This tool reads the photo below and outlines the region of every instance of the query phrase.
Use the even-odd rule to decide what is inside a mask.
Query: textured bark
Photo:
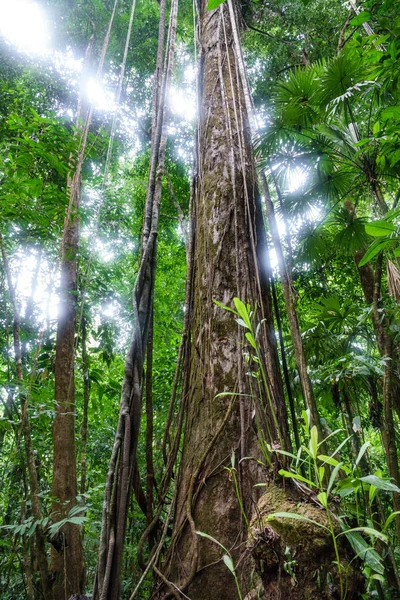
[[[93,104],[87,106],[84,95],[80,94],[77,113],[77,128],[81,136],[74,172],[68,179],[69,204],[66,212],[61,249],[61,273],[59,293],[59,311],[56,344],[55,375],[55,418],[53,426],[53,457],[52,508],[53,518],[57,521],[67,517],[70,510],[75,506],[78,488],[76,462],[75,431],[75,390],[74,373],[75,351],[75,333],[77,317],[77,259],[79,240],[79,213],[83,167],[86,155],[88,137],[94,110]],[[52,548],[50,568],[54,579],[53,592],[54,600],[66,599],[72,594],[79,594],[83,592],[84,582],[84,564],[80,527],[68,522],[61,530],[59,538]],[[97,78],[101,75],[118,1],[114,0],[113,6],[101,50],[97,72]],[[94,40],[93,34],[87,46],[81,83],[85,81],[89,67]]]
[[[71,192],[73,199],[71,213],[65,225],[62,249],[60,297],[56,344],[55,375],[55,417],[53,425],[53,470],[52,493],[53,498],[52,511],[54,520],[58,521],[68,516],[68,512],[75,506],[78,491],[77,480],[75,437],[75,391],[74,374],[77,289],[77,258],[79,235],[78,213],[80,190],[80,177],[72,181]],[[52,547],[50,568],[54,578],[53,593],[54,600],[68,599],[71,594],[83,592],[84,568],[80,528],[76,525],[68,523],[61,529],[59,543]]]
[[[177,487],[177,508],[167,567],[163,573],[166,594],[181,598],[180,589],[192,600],[236,597],[237,591],[232,575],[220,559],[222,554],[217,545],[196,535],[195,529],[210,534],[229,549],[237,562],[242,552],[240,546],[247,534],[232,478],[225,468],[231,465],[231,456],[234,451],[240,491],[246,512],[251,513],[255,493],[252,485],[264,480],[262,470],[251,461],[238,462],[244,456],[258,457],[256,425],[253,421],[254,404],[250,398],[237,397],[235,393],[249,393],[249,386],[243,356],[243,329],[237,326],[231,314],[216,306],[213,299],[231,307],[234,296],[265,309],[261,293],[264,289],[257,261],[257,251],[265,239],[260,238],[255,222],[260,215],[255,172],[249,140],[249,129],[242,83],[234,51],[234,38],[231,18],[227,4],[214,11],[207,11],[203,0],[199,17],[199,40],[201,45],[198,158],[198,175],[195,185],[195,240],[190,357],[183,397],[187,407],[183,451]],[[274,365],[265,329],[271,334],[273,323],[269,321],[258,342],[272,369]],[[248,589],[250,570],[245,557],[238,568],[242,589]],[[267,421],[275,442],[279,436],[270,410],[265,414],[257,405],[257,416]],[[271,401],[284,408],[283,393],[278,397],[278,390],[284,390],[279,372],[274,372],[276,387]],[[221,392],[232,392],[232,396],[215,396]]]
[[[53,453],[52,506],[53,520],[58,521],[68,516],[68,511],[75,506],[78,490],[76,460],[75,433],[75,387],[74,374],[75,352],[75,334],[77,314],[77,258],[79,238],[79,211],[81,188],[81,176],[91,118],[92,109],[86,106],[81,92],[78,102],[77,115],[77,124],[82,136],[74,173],[68,177],[67,185],[69,200],[65,219],[61,249],[61,266],[55,366],[55,417],[53,425]],[[56,544],[52,545],[50,568],[53,581],[53,600],[68,599],[71,594],[83,592],[84,578],[84,567],[81,534],[78,525],[66,524],[62,529]],[[87,75],[94,39],[92,35],[86,51],[82,80]]]

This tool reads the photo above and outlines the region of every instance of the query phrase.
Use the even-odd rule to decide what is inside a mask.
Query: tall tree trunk
[[[81,468],[80,491],[81,496],[85,495],[87,484],[87,450],[88,428],[88,412],[90,396],[90,392],[89,361],[87,350],[87,323],[85,317],[83,317],[81,322],[82,344],[82,361],[83,383],[83,414],[81,426]]]
[[[153,398],[152,389],[153,367],[153,347],[154,325],[154,310],[152,310],[149,331],[149,338],[147,351],[146,370],[146,383],[145,387],[146,407],[146,522],[148,527],[152,523],[153,517],[154,487],[155,478],[153,458]],[[151,551],[155,541],[153,533],[149,537],[149,550]]]
[[[81,134],[80,145],[73,174],[68,180],[69,202],[65,219],[61,250],[61,273],[59,293],[59,308],[56,344],[55,375],[55,417],[53,425],[53,457],[52,506],[53,518],[57,521],[67,517],[70,510],[76,505],[78,488],[76,461],[75,428],[75,385],[74,374],[75,352],[75,335],[77,315],[77,258],[79,242],[79,214],[82,179],[82,170],[86,154],[86,147],[94,109],[93,105],[88,106],[85,97],[81,94],[78,101],[77,126]],[[54,580],[53,591],[54,600],[67,600],[71,595],[83,592],[84,582],[84,563],[80,528],[76,524],[67,523],[61,530],[57,543],[53,544],[51,556],[51,569]],[[97,78],[101,75],[118,1],[114,0],[113,7],[104,38],[97,71]],[[86,50],[82,80],[87,76],[94,40],[94,34],[90,39]]]
[[[177,508],[167,567],[162,576],[169,595],[181,598],[180,590],[193,600],[236,597],[237,591],[232,575],[221,560],[222,553],[217,545],[197,535],[196,530],[209,534],[226,546],[237,560],[240,554],[240,547],[247,535],[247,527],[239,504],[243,501],[246,513],[250,515],[255,489],[251,486],[265,478],[255,461],[238,461],[246,456],[259,457],[256,428],[253,418],[254,401],[236,394],[250,393],[243,354],[243,329],[237,326],[231,314],[214,305],[214,299],[231,307],[234,296],[263,309],[262,287],[257,256],[258,245],[265,242],[255,223],[260,216],[255,170],[251,154],[248,118],[245,103],[245,95],[235,53],[232,13],[226,4],[213,11],[206,11],[207,0],[202,0],[199,17],[199,43],[201,48],[199,86],[199,104],[198,175],[195,185],[194,227],[195,231],[193,290],[188,306],[192,306],[190,356],[189,367],[185,377],[183,396],[187,406],[183,451],[177,486]],[[258,413],[266,420],[274,441],[280,437],[270,410],[263,412],[268,402],[264,397],[265,406]],[[241,500],[237,495],[232,477],[225,467],[230,467],[234,452]],[[239,569],[244,590],[248,585],[249,567],[244,559]],[[271,358],[265,330],[258,341],[264,356]],[[284,406],[284,398],[275,396],[272,401]],[[283,390],[279,371],[274,375]],[[261,319],[260,309],[255,316],[256,321]],[[274,325],[270,320],[265,324],[267,329]]]
[[[272,240],[277,257],[278,265],[289,325],[297,369],[298,371],[306,407],[310,411],[311,423],[317,427],[319,440],[323,440],[324,437],[321,425],[316,402],[308,370],[307,362],[298,319],[291,275],[289,276],[281,242],[274,208],[265,174],[261,173],[266,210],[269,223]]]
[[[77,480],[75,436],[75,390],[74,375],[77,290],[77,258],[79,235],[78,211],[79,207],[81,180],[73,178],[70,189],[72,201],[70,215],[65,225],[62,247],[60,298],[56,344],[55,375],[55,417],[53,425],[53,468],[52,495],[54,499],[52,505],[53,518],[56,522],[67,517],[69,512],[75,505],[78,491]],[[62,529],[56,544],[52,546],[51,561],[51,570],[54,577],[53,594],[54,600],[67,600],[74,593],[83,592],[84,569],[80,527],[68,522]]]
[[[137,470],[136,452],[140,427],[145,354],[147,346],[152,311],[156,265],[158,225],[167,138],[166,98],[171,80],[175,48],[177,22],[178,0],[173,0],[171,7],[168,42],[161,86],[160,81],[164,43],[165,0],[161,0],[160,9],[159,37],[156,70],[153,91],[152,146],[149,177],[143,227],[140,264],[133,292],[134,328],[131,343],[126,357],[121,395],[119,421],[107,478],[103,509],[102,528],[95,584],[93,596],[95,600],[117,600],[120,596],[120,576],[126,528],[128,507],[134,478],[135,466]]]

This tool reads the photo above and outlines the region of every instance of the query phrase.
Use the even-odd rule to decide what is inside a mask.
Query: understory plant
[[[335,444],[334,450],[326,454],[321,450],[330,447],[333,441],[343,434],[343,429],[336,429],[324,439],[319,439],[317,427],[311,423],[309,410],[303,410],[302,415],[303,442],[295,455],[283,447],[279,447],[261,439],[261,445],[267,464],[271,465],[273,454],[283,457],[289,467],[278,470],[281,477],[290,479],[307,492],[311,491],[326,514],[327,526],[300,514],[289,512],[276,512],[269,515],[269,520],[280,519],[290,519],[306,521],[329,532],[335,555],[335,564],[338,573],[341,600],[345,600],[347,595],[347,571],[354,559],[362,560],[363,574],[367,583],[367,593],[364,597],[369,598],[370,594],[385,598],[383,587],[390,578],[387,569],[391,569],[398,580],[395,552],[393,545],[392,525],[398,512],[382,509],[385,503],[381,501],[380,494],[390,492],[400,493],[398,486],[384,477],[380,469],[366,474],[360,466],[370,463],[366,460],[371,443],[367,440],[361,447],[354,461],[347,459],[347,446],[351,439],[351,435]],[[236,321],[245,331],[244,336],[250,348],[244,350],[250,380],[255,380],[260,396],[267,387],[267,377],[260,354],[257,340],[262,323],[255,326],[253,322],[255,311],[237,298],[233,299],[235,309],[217,303],[220,307],[233,313]],[[340,540],[344,535],[355,554],[353,560],[345,566],[341,552]],[[235,475],[235,464],[233,455],[230,471]],[[237,490],[239,504],[244,512],[240,496]],[[254,390],[250,383],[251,399]],[[231,477],[236,486],[236,476]]]

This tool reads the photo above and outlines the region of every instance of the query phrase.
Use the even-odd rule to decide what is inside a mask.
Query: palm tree
[[[273,109],[270,127],[258,140],[258,150],[263,166],[268,166],[284,187],[290,169],[301,167],[307,174],[307,184],[294,194],[283,192],[283,204],[287,213],[298,219],[310,207],[317,207],[323,215],[322,223],[312,229],[312,236],[303,243],[303,250],[317,249],[325,230],[336,223],[336,236],[334,241],[353,255],[356,269],[366,303],[371,307],[370,313],[378,350],[384,363],[383,393],[383,414],[381,432],[390,476],[399,484],[400,476],[396,446],[393,407],[400,414],[397,398],[399,361],[398,341],[389,328],[394,315],[387,292],[383,288],[385,254],[378,251],[385,246],[377,242],[375,269],[361,261],[366,249],[365,223],[377,214],[396,218],[388,209],[389,201],[396,203],[399,184],[399,164],[394,146],[389,144],[382,132],[387,130],[390,134],[392,125],[387,118],[391,107],[397,100],[396,93],[388,88],[383,72],[377,81],[377,65],[371,60],[360,61],[360,57],[354,46],[346,49],[334,59],[301,69],[295,69],[278,82],[273,99]],[[393,493],[394,510],[400,510],[400,495]],[[397,532],[400,537],[400,518],[397,518]],[[362,216],[358,216],[356,207]]]

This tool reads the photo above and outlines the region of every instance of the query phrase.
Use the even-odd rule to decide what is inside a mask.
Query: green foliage
[[[213,10],[215,9],[222,4],[226,0],[209,0],[207,6],[207,10]]]
[[[278,472],[283,477],[300,481],[316,492],[318,500],[326,512],[328,526],[297,513],[275,512],[269,516],[269,520],[280,519],[291,519],[307,521],[318,527],[329,531],[334,545],[341,584],[341,598],[346,598],[345,583],[345,567],[341,564],[341,560],[338,540],[341,536],[345,535],[356,554],[364,563],[364,573],[371,583],[382,580],[376,577],[382,576],[385,571],[383,556],[374,549],[374,543],[378,540],[384,544],[390,543],[388,536],[384,533],[395,517],[395,512],[391,513],[388,517],[382,531],[375,524],[373,520],[367,519],[367,526],[361,524],[355,527],[349,527],[346,521],[346,516],[337,517],[337,509],[333,508],[337,494],[345,499],[350,493],[363,498],[366,494],[369,500],[369,510],[372,516],[374,512],[374,501],[377,490],[398,492],[399,488],[391,482],[373,474],[362,476],[358,475],[360,462],[370,445],[368,441],[360,449],[359,453],[353,465],[346,465],[335,458],[349,440],[349,437],[341,443],[330,456],[319,455],[318,449],[326,440],[319,440],[317,430],[315,426],[308,430],[308,416],[305,412],[304,416],[304,429],[308,436],[308,444],[301,447],[297,456],[293,455],[292,472],[282,469]],[[357,519],[362,523],[365,516],[362,512],[357,512]],[[300,473],[305,470],[309,473],[308,477],[303,477]],[[325,470],[327,465],[334,467],[330,472]],[[365,536],[371,539],[369,543],[365,540]],[[341,471],[345,472],[345,477],[341,476]],[[305,453],[305,459],[300,457]]]
[[[297,311],[311,379],[328,445],[326,454],[303,408],[303,398],[279,280],[274,282],[280,316],[280,329],[296,410],[300,417],[302,443],[298,453],[275,447],[271,440],[261,440],[265,464],[270,467],[276,453],[287,462],[279,474],[311,489],[331,519],[329,526],[334,543],[345,536],[362,563],[370,596],[393,597],[387,563],[399,563],[392,498],[400,483],[390,478],[381,436],[383,392],[389,365],[394,379],[399,380],[400,317],[397,302],[388,293],[387,259],[396,266],[399,255],[400,101],[400,22],[396,0],[377,3],[367,0],[343,30],[348,8],[323,0],[242,3],[244,53],[260,125],[255,146],[260,166],[269,170],[276,212],[288,235],[282,240],[297,297]],[[59,251],[68,196],[68,176],[72,172],[80,142],[80,133],[72,124],[76,108],[76,74],[68,78],[40,59],[21,55],[1,41],[0,57],[0,228],[20,311],[24,382],[16,380],[12,334],[15,317],[3,262],[0,277],[0,506],[0,591],[4,600],[27,597],[27,577],[21,566],[38,526],[56,536],[67,522],[83,529],[87,579],[92,582],[96,563],[104,487],[117,423],[125,354],[132,328],[131,292],[137,273],[149,163],[150,103],[156,52],[159,6],[155,0],[137,4],[128,56],[127,77],[107,187],[103,189],[103,172],[112,112],[96,110],[82,176],[83,186],[79,216],[81,229],[76,297],[87,327],[87,358],[83,357],[81,323],[76,329],[76,426],[79,476],[83,448],[80,433],[84,410],[84,385],[89,382],[86,489],[66,518],[53,524],[51,510],[52,423],[54,416],[54,370]],[[154,461],[157,485],[164,469],[161,447],[185,311],[186,249],[166,177],[163,179],[155,302],[154,355],[153,359]],[[94,73],[113,2],[93,0],[77,3],[54,0],[49,14],[57,50],[80,61],[94,32],[92,67]],[[258,395],[275,417],[259,341],[264,326],[256,320],[257,308],[236,298],[230,310],[241,330],[251,393],[242,397],[245,402]],[[177,117],[179,107],[170,101],[171,134],[165,162],[177,202],[187,220],[189,207],[193,124]],[[137,544],[147,521],[135,502],[129,512],[122,595],[127,598],[141,575],[136,562]],[[183,5],[178,30],[178,63],[174,72],[174,87],[183,89],[186,71],[195,71],[192,4]],[[22,400],[26,394],[43,515],[39,522],[33,518],[21,430]],[[104,85],[114,91],[123,50],[131,2],[119,2],[105,66]],[[376,307],[368,305],[360,285],[359,268],[376,269],[383,265]],[[381,356],[371,318],[374,310],[390,335],[393,356]],[[139,442],[139,469],[142,486],[146,485],[145,430],[142,426]],[[239,596],[238,574],[230,553],[222,546],[222,560],[235,579]],[[235,459],[228,468],[244,516]],[[294,579],[294,562],[290,548],[285,556],[285,570]],[[275,518],[303,518],[295,513],[275,513]],[[224,0],[210,0],[207,9],[216,10]],[[149,580],[141,593],[143,600],[151,596]],[[340,32],[344,46],[336,53]],[[362,26],[368,23],[374,33],[367,34]],[[213,537],[198,533],[221,546]]]

